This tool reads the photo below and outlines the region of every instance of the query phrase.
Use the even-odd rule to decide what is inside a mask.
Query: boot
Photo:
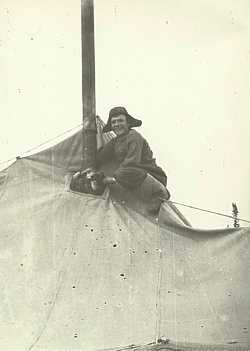
[[[162,183],[161,183],[148,173],[146,178],[139,188],[134,191],[137,196],[144,201],[149,203],[148,207],[147,205],[147,210],[149,213],[156,214],[159,212],[160,207],[163,200],[167,200],[170,198],[170,194],[168,190],[164,187]]]

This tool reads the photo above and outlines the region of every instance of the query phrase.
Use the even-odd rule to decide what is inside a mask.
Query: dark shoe
[[[159,211],[162,203],[163,201],[157,197],[155,196],[152,197],[150,203],[151,201],[150,205],[147,206],[147,211],[152,214],[158,214]]]
[[[156,214],[158,213],[161,206],[161,204],[164,200],[168,200],[170,198],[170,194],[168,190],[164,187],[164,185],[157,180],[152,176],[148,173],[147,176],[145,180],[140,187],[134,191],[136,195],[144,201],[148,203],[149,203],[147,209],[149,213]]]

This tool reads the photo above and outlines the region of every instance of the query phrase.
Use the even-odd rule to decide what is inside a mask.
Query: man
[[[101,165],[113,159],[117,159],[119,163],[119,167],[115,172],[112,177],[107,177],[102,181],[107,185],[117,183],[127,189],[134,191],[136,195],[150,203],[148,206],[148,212],[156,214],[159,210],[163,199],[169,199],[170,195],[166,187],[167,181],[167,177],[165,173],[156,163],[151,150],[146,140],[136,131],[132,128],[141,126],[142,122],[128,114],[127,110],[123,107],[116,107],[110,110],[108,122],[103,128],[103,133],[113,131],[117,136],[110,141],[98,150],[98,160]]]

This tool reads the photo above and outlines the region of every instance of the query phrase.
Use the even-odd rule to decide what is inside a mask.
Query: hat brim
[[[142,121],[131,116],[132,115],[127,114],[127,116],[129,119],[129,123],[131,128],[138,127],[140,127],[142,125]],[[104,133],[112,131],[111,122],[111,118],[113,117],[109,117],[108,121],[104,127],[103,126],[102,132]]]

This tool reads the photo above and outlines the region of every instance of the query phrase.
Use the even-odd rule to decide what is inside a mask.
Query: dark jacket
[[[115,137],[104,146],[98,150],[98,158],[99,164],[103,164],[113,159],[117,159],[120,165],[114,174],[114,178],[125,168],[136,167],[143,172],[151,174],[154,178],[161,182],[165,187],[167,183],[167,177],[165,173],[161,167],[157,166],[152,151],[149,146],[148,142],[135,130],[131,129],[128,133],[120,138]]]

